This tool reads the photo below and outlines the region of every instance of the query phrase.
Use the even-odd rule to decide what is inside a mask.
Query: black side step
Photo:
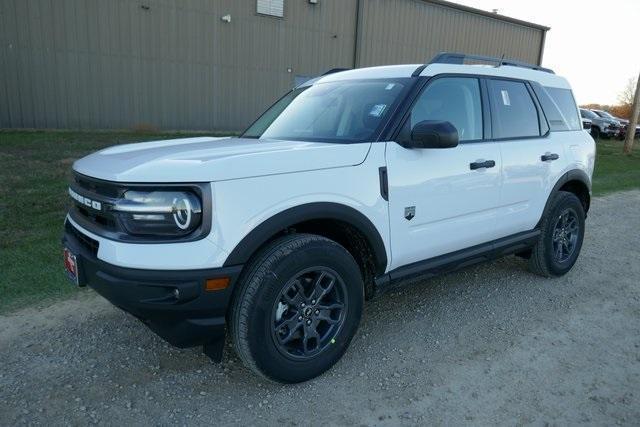
[[[377,293],[382,292],[398,283],[420,277],[427,278],[449,272],[481,262],[487,261],[525,250],[536,244],[541,232],[537,229],[520,233],[458,251],[399,267],[375,279]]]

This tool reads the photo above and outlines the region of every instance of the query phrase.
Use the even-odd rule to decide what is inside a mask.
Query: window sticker
[[[390,90],[394,88],[395,86],[395,84],[393,83],[389,83],[385,88],[385,90]]]
[[[506,90],[501,90],[502,100],[504,105],[506,106],[510,106],[511,104],[508,91]]]
[[[377,117],[381,117],[388,106],[385,104],[377,104],[375,105],[374,105],[369,113],[369,116]]]

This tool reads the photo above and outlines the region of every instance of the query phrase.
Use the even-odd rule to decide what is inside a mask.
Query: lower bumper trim
[[[76,255],[80,277],[82,281],[116,306],[138,318],[157,334],[173,345],[182,348],[203,345],[208,355],[220,356],[224,345],[226,312],[229,305],[235,284],[242,270],[242,265],[236,266],[197,270],[147,270],[119,267],[103,262],[72,233],[66,231],[62,243]],[[223,290],[205,291],[206,279],[229,278],[229,285]]]

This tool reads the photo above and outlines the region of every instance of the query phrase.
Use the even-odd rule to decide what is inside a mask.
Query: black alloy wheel
[[[558,191],[550,196],[549,206],[541,220],[539,240],[532,249],[529,258],[529,267],[532,272],[546,277],[561,276],[569,272],[577,260],[583,243],[585,228],[585,206],[575,194],[564,191]]]
[[[576,248],[576,244],[578,240],[579,236],[578,230],[579,226],[577,213],[571,208],[567,208],[561,212],[559,216],[556,219],[553,231],[552,243],[553,247],[553,255],[556,262],[563,263],[570,259]]]
[[[247,367],[268,379],[284,383],[297,383],[316,377],[332,367],[346,351],[358,327],[362,313],[364,301],[364,287],[361,271],[353,256],[340,244],[321,236],[309,234],[289,234],[276,239],[268,244],[255,255],[245,268],[235,291],[228,319],[232,340],[237,353]]]
[[[275,344],[283,354],[294,359],[307,359],[315,357],[331,345],[343,325],[345,318],[345,306],[348,302],[345,284],[336,272],[326,267],[317,267],[306,269],[290,280],[283,288],[272,309],[272,332]]]

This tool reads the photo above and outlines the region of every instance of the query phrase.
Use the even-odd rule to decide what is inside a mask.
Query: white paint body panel
[[[204,239],[193,242],[161,244],[146,244],[117,242],[97,235],[83,228],[67,216],[68,220],[81,232],[99,242],[98,259],[119,267],[156,270],[186,270],[210,268],[221,266],[229,254],[216,245],[211,235]]]
[[[387,160],[389,180],[389,212],[391,228],[391,242],[393,257],[391,269],[404,265],[462,249],[495,239],[495,223],[500,201],[500,168],[501,164],[499,144],[491,142],[462,144],[450,149],[407,149],[394,142],[387,142]],[[493,168],[470,170],[470,162],[493,160],[497,163]],[[404,208],[415,205],[415,217],[409,221],[405,217]]]
[[[79,229],[100,243],[98,258],[113,265],[132,268],[170,270],[183,270],[221,267],[229,254],[242,239],[258,225],[280,212],[302,204],[318,202],[332,202],[351,207],[363,213],[374,225],[384,242],[388,259],[392,256],[389,251],[387,204],[380,195],[378,176],[378,168],[384,165],[384,144],[353,144],[345,153],[364,153],[366,160],[355,166],[342,166],[318,169],[313,150],[301,164],[311,169],[303,172],[275,174],[218,181],[212,184],[213,213],[211,233],[205,239],[187,243],[157,244],[124,243],[106,239],[89,232],[71,221]]]
[[[456,74],[475,74],[490,77],[501,77],[535,81],[544,86],[567,89],[572,89],[566,79],[553,73],[544,72],[525,68],[510,66],[503,66],[497,67],[485,65],[468,65],[446,64],[430,64],[421,72],[420,76],[432,76],[449,73]]]
[[[213,196],[215,208],[212,240],[220,247],[229,252],[248,234],[257,226],[278,213],[290,208],[308,203],[323,202],[333,202],[353,208],[362,213],[371,221],[382,238],[387,249],[387,258],[391,258],[389,239],[389,229],[387,209],[387,203],[380,195],[378,168],[384,165],[384,143],[367,144],[371,149],[365,161],[357,166],[310,171],[285,175],[275,175],[226,181],[215,183]]]
[[[133,268],[161,270],[199,269],[220,267],[240,241],[261,223],[284,210],[307,203],[324,202],[339,203],[357,210],[370,220],[383,240],[388,261],[386,271],[418,261],[532,229],[540,219],[544,206],[555,183],[567,171],[578,169],[592,177],[596,145],[586,132],[552,132],[548,137],[515,141],[464,143],[455,148],[436,150],[408,150],[393,142],[342,144],[226,138],[192,138],[123,145],[106,149],[79,160],[73,165],[76,171],[87,176],[116,182],[143,183],[211,182],[213,204],[211,234],[196,242],[161,244],[122,243],[106,239],[75,226],[100,243],[98,258],[114,265]],[[553,74],[512,67],[476,67],[433,63],[421,71],[424,77],[444,73],[478,74],[534,80],[545,86],[569,88],[567,81]],[[318,82],[348,79],[409,77],[419,65],[402,65],[349,71],[321,77]],[[389,202],[380,195],[379,167],[388,167]],[[496,167],[471,171],[468,164],[480,160],[495,160]],[[559,154],[558,161],[542,162],[539,157],[547,152]],[[405,220],[404,208],[415,205],[415,219]]]
[[[74,162],[74,170],[82,174],[96,178],[110,181],[144,183],[209,182],[275,174],[285,174],[315,169],[322,169],[355,165],[363,162],[370,144],[338,144],[292,141],[276,141],[236,138],[218,138],[201,137],[160,141],[156,141],[110,147]]]
[[[548,137],[513,140],[506,140],[499,143],[502,156],[502,181],[500,209],[498,215],[495,232],[497,238],[508,236],[519,232],[533,229],[540,219],[549,194],[555,184],[566,171],[565,167],[567,159],[562,141],[565,137],[574,132],[551,132]],[[553,161],[542,161],[541,156],[545,154],[558,154],[560,159]]]

